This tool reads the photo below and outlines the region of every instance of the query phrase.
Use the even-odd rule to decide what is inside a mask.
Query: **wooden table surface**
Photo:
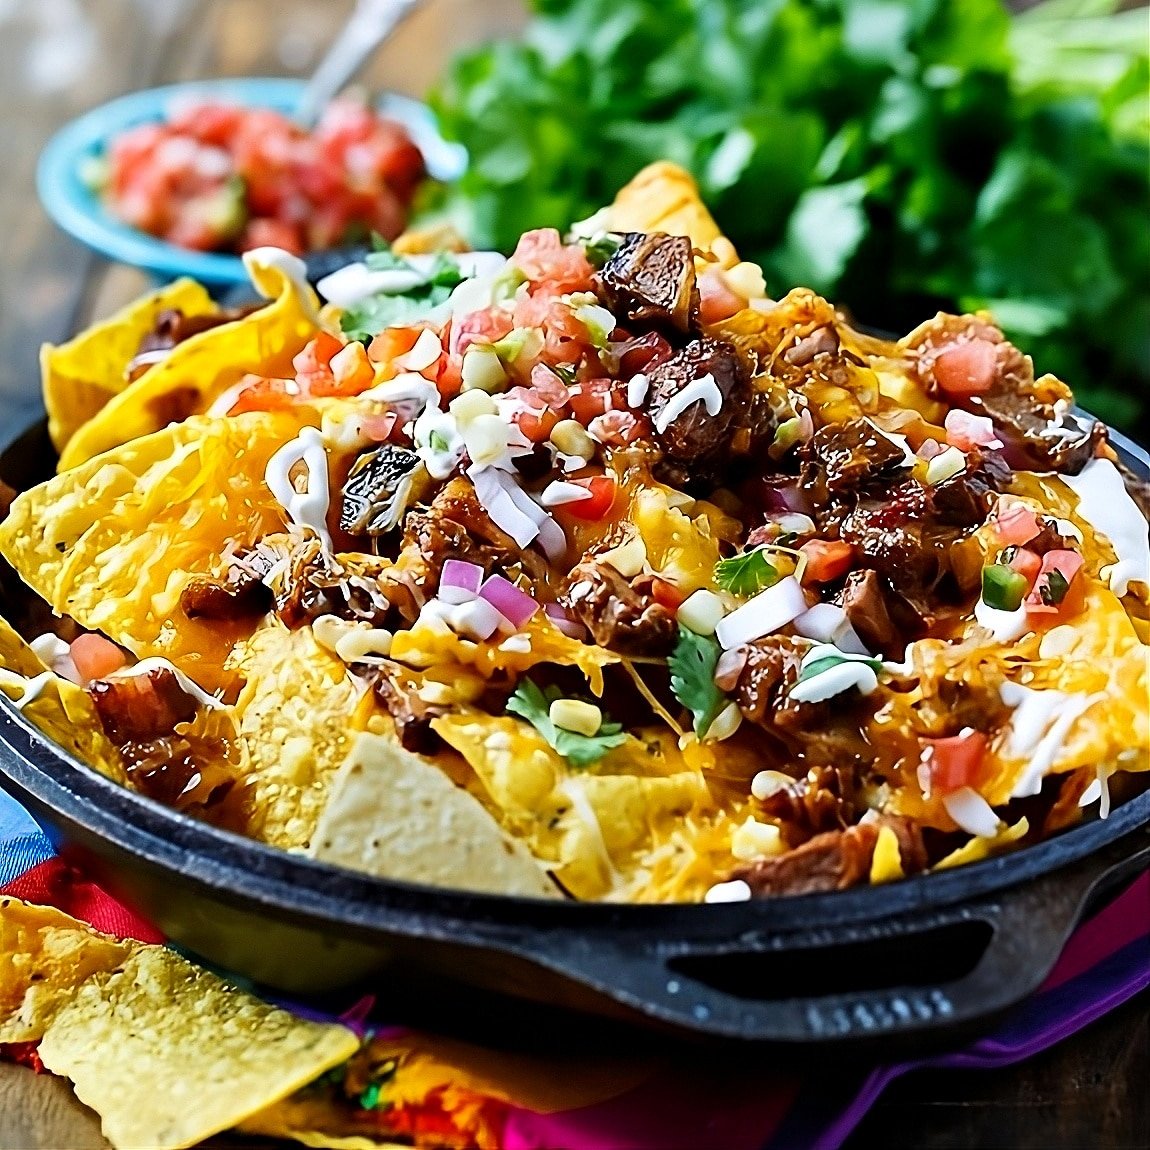
[[[0,264],[0,447],[38,412],[37,349],[42,341],[58,341],[148,287],[144,275],[122,267],[109,267],[57,231],[37,205],[32,181],[37,154],[51,132],[70,117],[125,91],[180,79],[220,75],[305,74],[351,6],[350,0],[0,0],[0,233],[4,238],[4,257]],[[1078,1147],[1101,1150],[1150,1146],[1150,999],[1144,994],[1085,1031],[1022,1066],[991,1072],[919,1073],[889,1089],[848,1144],[857,1148]],[[404,26],[365,74],[368,84],[420,95],[453,48],[515,26],[522,16],[516,0],[433,0]],[[0,1066],[0,1150],[85,1150],[104,1146],[95,1118],[75,1101],[67,1084],[10,1066]],[[216,1139],[213,1146],[256,1146],[251,1141]]]

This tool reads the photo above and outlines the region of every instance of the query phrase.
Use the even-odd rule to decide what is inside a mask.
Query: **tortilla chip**
[[[276,249],[258,249],[245,259],[255,287],[275,301],[246,317],[202,332],[178,344],[167,358],[155,365],[107,403],[100,412],[75,433],[61,453],[58,470],[64,472],[98,455],[208,409],[213,401],[250,371],[266,376],[293,375],[292,359],[318,330],[318,302],[308,283],[268,255]]]
[[[360,691],[340,661],[317,644],[308,626],[291,632],[277,622],[260,629],[236,650],[235,665],[247,680],[236,703],[234,717],[245,752],[245,787],[239,799],[243,833],[283,848],[304,848],[310,843],[339,768],[347,756],[355,733],[349,729]]]
[[[312,854],[316,859],[387,878],[465,890],[529,897],[556,898],[559,892],[524,845],[506,835],[477,799],[453,783],[437,766],[405,750],[391,737],[365,733],[358,736],[337,776],[315,834]]]
[[[165,310],[176,309],[191,317],[215,311],[216,307],[205,288],[191,279],[180,279],[157,290],[128,305],[103,322],[90,327],[67,343],[57,346],[47,343],[41,346],[40,359],[43,393],[48,415],[48,431],[57,451],[62,451],[75,432],[127,386],[126,369],[136,354],[141,340],[154,326],[158,315]]]
[[[236,626],[187,619],[179,608],[179,594],[191,574],[211,574],[228,542],[253,539],[283,527],[283,512],[263,480],[268,459],[282,444],[297,436],[302,412],[252,413],[227,419],[194,418],[125,445],[19,495],[0,527],[0,550],[24,580],[58,613],[69,615],[87,629],[101,631],[139,656],[166,656],[208,690],[220,682],[222,665],[238,635]]]
[[[580,899],[601,898],[623,887],[641,866],[643,852],[651,847],[662,826],[707,803],[708,791],[700,772],[685,768],[676,747],[662,747],[657,740],[630,739],[589,769],[573,770],[531,726],[512,718],[462,711],[433,719],[433,730],[465,758],[480,780],[498,818],[510,833],[522,839],[538,859],[547,860],[563,887]]]
[[[700,197],[698,187],[693,177],[684,169],[670,162],[662,161],[646,166],[617,194],[614,201],[606,210],[605,228],[612,231],[658,232],[689,237],[696,248],[702,251],[710,251],[723,234]],[[737,255],[730,263],[737,262]]]
[[[0,1043],[38,1041],[56,1014],[77,987],[98,973],[114,970],[128,958],[134,943],[119,941],[97,932],[55,908],[31,905],[9,897],[0,899]]]
[[[119,753],[104,732],[94,704],[87,692],[75,684],[56,675],[40,683],[34,699],[20,706],[30,681],[47,674],[48,670],[35,653],[4,619],[0,617],[0,692],[17,702],[22,712],[43,735],[104,775],[122,784],[127,780]]]
[[[77,1096],[102,1116],[104,1135],[117,1147],[179,1148],[192,1146],[294,1092],[355,1054],[360,1042],[348,1028],[302,1020],[222,981],[166,948],[129,941],[117,941],[52,908],[38,907],[9,898],[0,903],[0,1041],[36,1041],[44,1067],[73,1081]]]

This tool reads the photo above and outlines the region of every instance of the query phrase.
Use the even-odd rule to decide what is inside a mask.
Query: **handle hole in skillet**
[[[773,1001],[801,997],[815,997],[898,987],[935,986],[963,978],[975,968],[991,940],[993,929],[989,923],[977,920],[944,925],[915,933],[824,947],[719,955],[688,956],[671,960],[667,965],[677,973],[726,994],[746,1000]]]

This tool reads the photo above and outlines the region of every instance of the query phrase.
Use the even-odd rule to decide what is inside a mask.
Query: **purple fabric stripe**
[[[1150,935],[1131,942],[1087,972],[1019,1005],[1007,1017],[1006,1023],[989,1036],[958,1052],[879,1067],[871,1072],[848,1107],[809,1144],[811,1150],[837,1150],[892,1080],[913,1070],[923,1068],[990,1069],[1020,1061],[1050,1047],[1150,986]],[[769,1150],[780,1150],[777,1144],[771,1141]]]

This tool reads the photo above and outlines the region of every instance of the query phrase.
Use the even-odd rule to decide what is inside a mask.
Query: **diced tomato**
[[[531,390],[553,409],[563,411],[570,403],[570,392],[567,386],[550,368],[543,364],[534,364],[531,373]]]
[[[854,565],[855,555],[853,546],[848,543],[813,539],[803,543],[799,549],[808,558],[803,574],[803,583],[824,583],[833,581],[846,575]]]
[[[368,358],[374,363],[383,365],[390,364],[392,360],[410,351],[418,339],[421,329],[417,327],[390,327],[375,336],[367,349]]]
[[[522,234],[510,259],[533,283],[546,283],[550,294],[558,295],[591,289],[593,270],[581,245],[564,245],[556,229],[538,229]]]
[[[597,521],[605,518],[615,502],[618,486],[614,477],[604,475],[587,478],[570,480],[575,484],[590,490],[591,498],[579,500],[563,505],[563,510],[577,518],[589,521]]]
[[[647,418],[628,410],[612,409],[594,418],[588,426],[588,433],[604,445],[617,447],[632,444],[650,431],[650,423]]]
[[[374,368],[369,360],[364,345],[356,340],[342,347],[332,358],[329,365],[332,378],[331,385],[316,386],[311,389],[311,394],[316,396],[331,395],[354,396],[370,387],[374,381]]]
[[[253,411],[268,411],[287,410],[295,406],[301,397],[300,387],[295,380],[275,378],[267,378],[249,374],[244,380],[245,384],[226,414],[233,416]]]
[[[83,682],[105,677],[125,666],[127,662],[127,657],[122,649],[102,635],[94,633],[87,633],[80,636],[70,644],[70,655]]]
[[[668,341],[657,332],[649,332],[634,338],[620,339],[621,332],[615,331],[616,341],[609,346],[610,353],[616,358],[619,365],[618,375],[626,380],[672,357],[673,349]]]
[[[501,308],[493,307],[468,314],[454,321],[452,337],[454,353],[462,355],[472,343],[494,343],[510,333],[516,324],[511,313]]]
[[[985,758],[987,739],[984,733],[968,729],[954,737],[925,740],[922,761],[928,773],[932,793],[947,794],[965,787],[972,787],[978,782]]]
[[[345,346],[338,338],[322,330],[293,358],[293,366],[298,373],[305,374],[329,368],[332,358]]]
[[[297,255],[303,254],[306,250],[306,244],[300,227],[285,220],[264,217],[250,220],[242,231],[237,250],[244,252],[266,246],[279,248]]]
[[[1025,577],[1029,585],[1033,585],[1041,569],[1042,560],[1040,555],[1035,552],[1025,548],[1017,548],[1008,565],[1014,570]]]
[[[730,286],[721,269],[714,266],[706,269],[698,279],[698,286],[700,294],[700,321],[705,324],[718,323],[733,316],[747,306],[747,300]]]
[[[573,417],[586,426],[596,417],[611,409],[626,409],[625,383],[607,378],[596,378],[585,382],[577,382],[569,388],[570,404]]]
[[[656,602],[672,613],[677,612],[686,598],[674,584],[660,578],[654,577],[651,584],[651,595]]]
[[[1024,602],[1027,614],[1072,616],[1080,611],[1084,604],[1084,582],[1078,577],[1084,565],[1083,557],[1077,552],[1068,550],[1052,550],[1043,555],[1040,570],[1032,588]]]
[[[1036,513],[1024,503],[1014,503],[996,512],[994,523],[995,531],[1003,545],[1023,545],[1036,537],[1041,529]]]
[[[950,395],[961,397],[984,393],[991,389],[996,377],[997,359],[997,346],[986,339],[973,339],[951,345],[938,353],[933,362],[933,374],[941,390]]]
[[[541,408],[524,410],[512,416],[512,420],[523,434],[533,443],[541,443],[546,442],[560,418],[559,414],[549,407],[545,406]]]

